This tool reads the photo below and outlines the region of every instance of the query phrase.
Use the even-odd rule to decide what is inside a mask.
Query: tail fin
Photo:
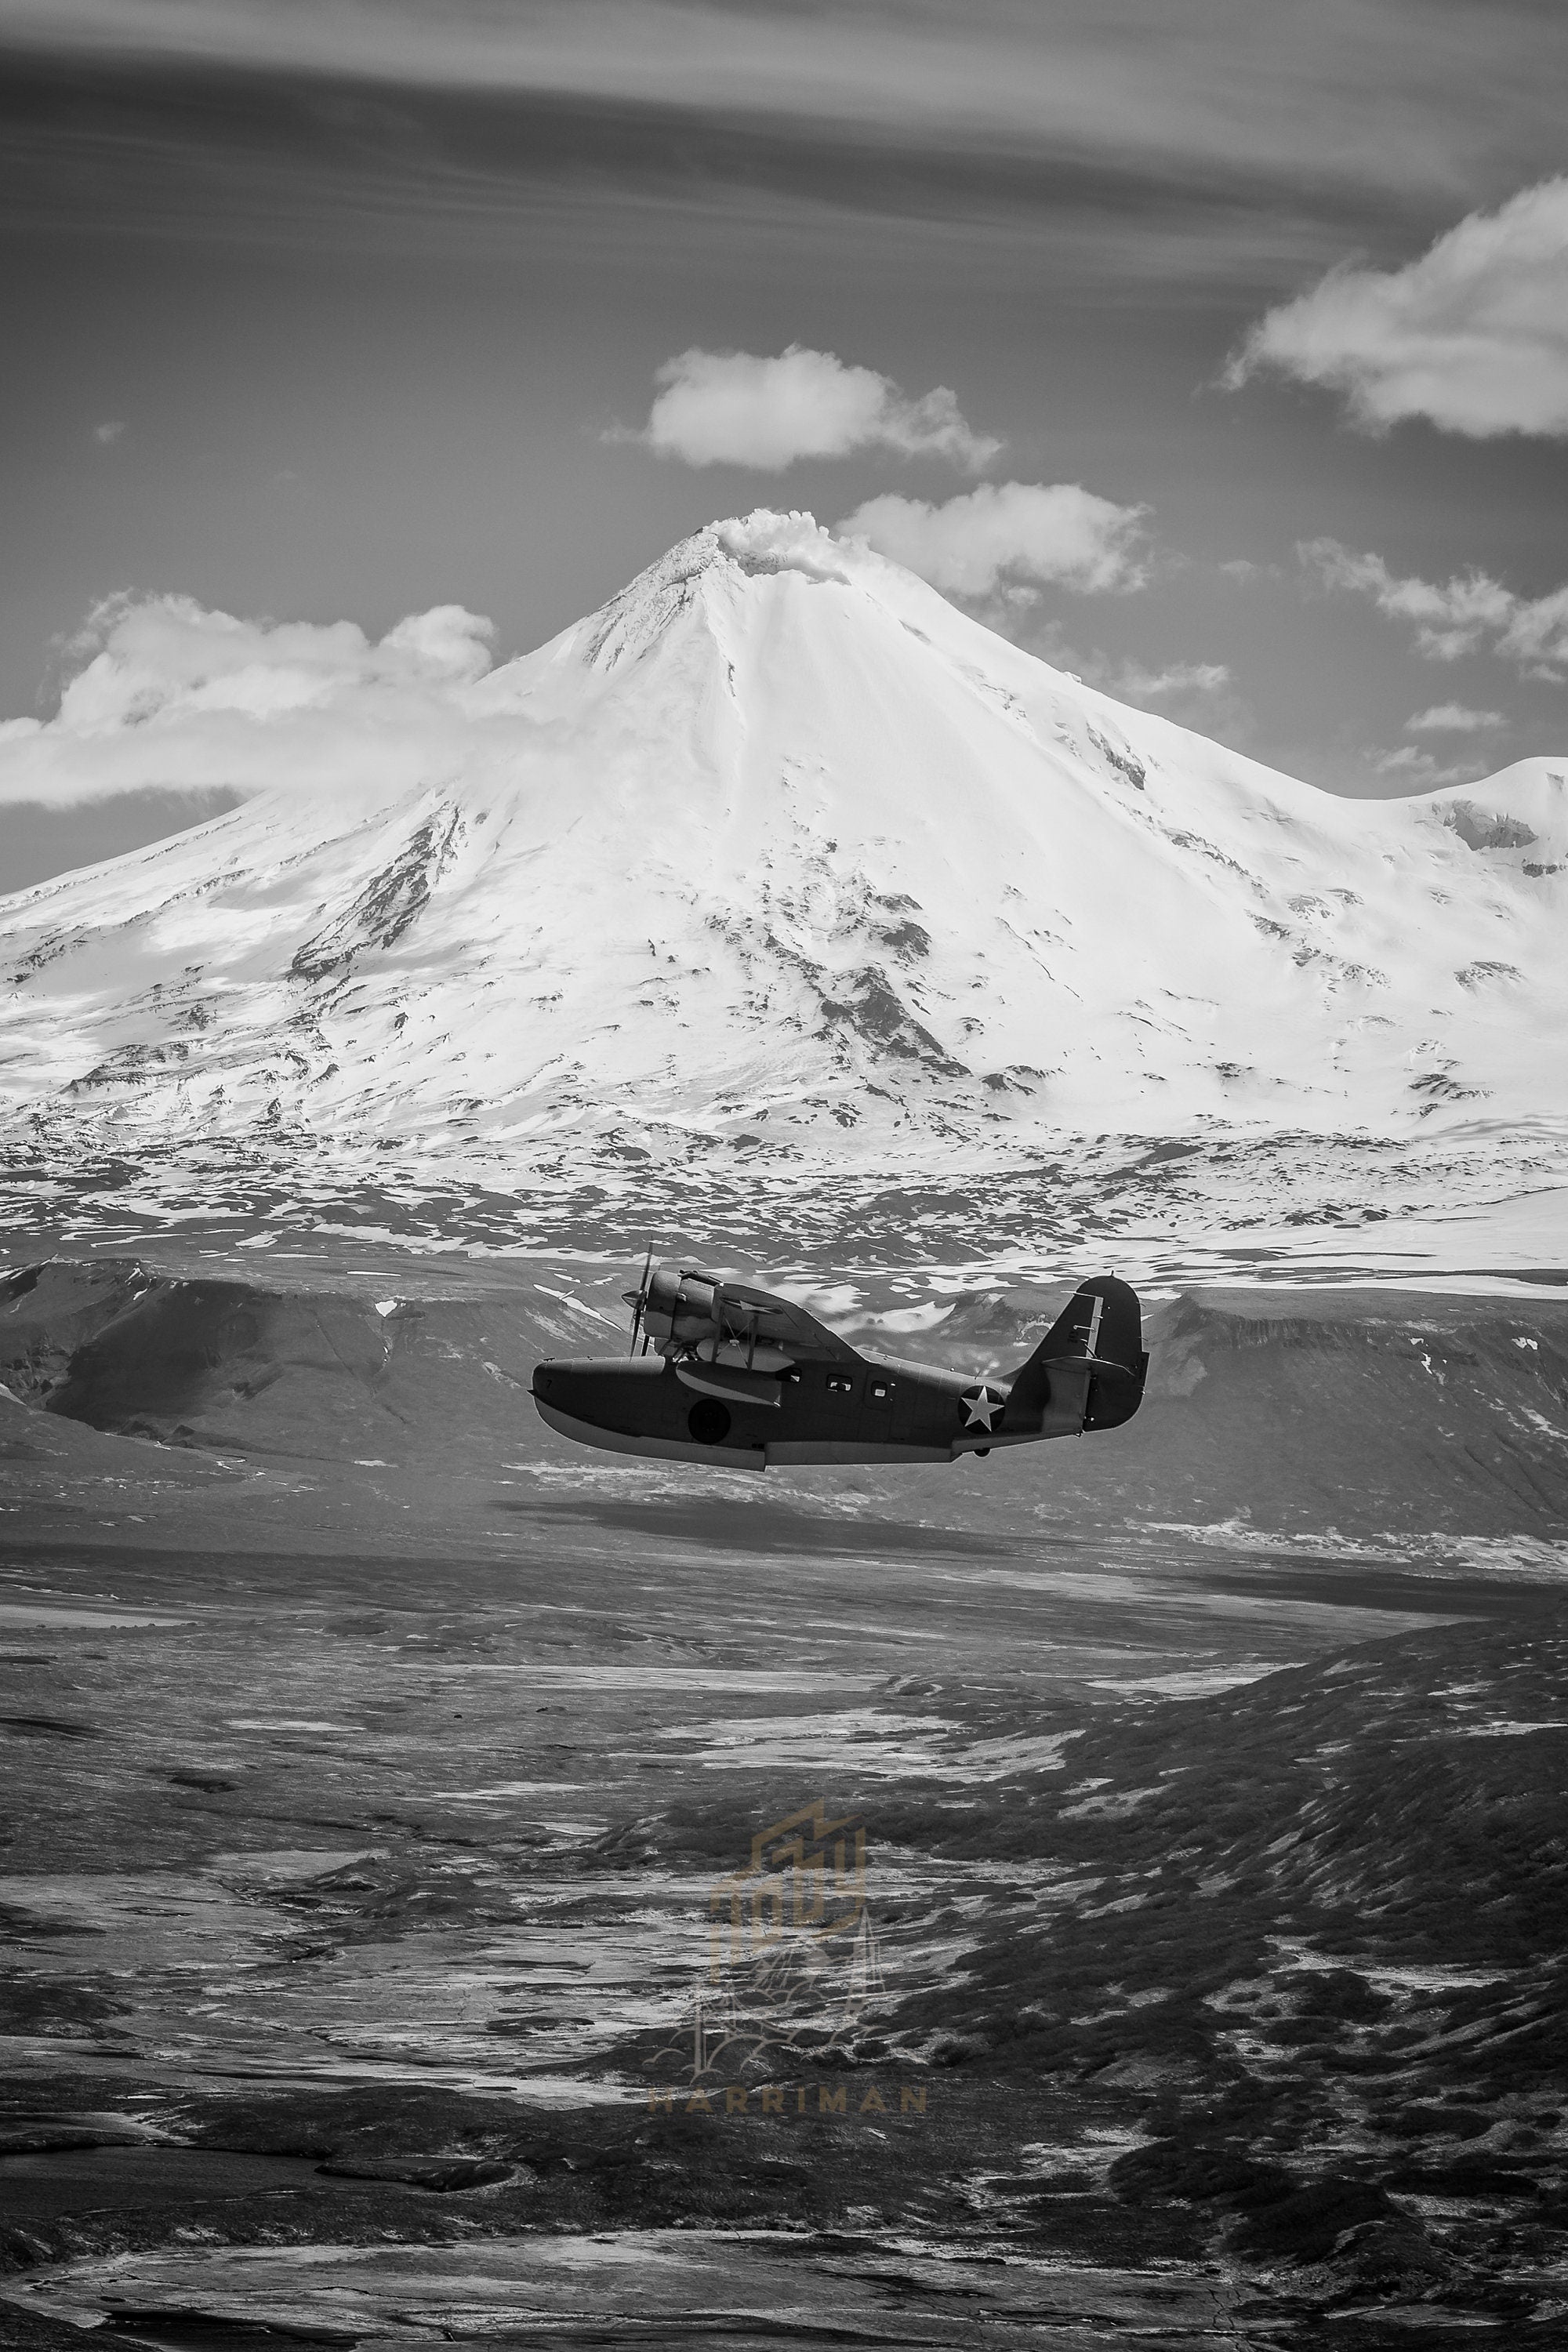
[[[1053,1400],[1068,1409],[1081,1396],[1081,1427],[1091,1430],[1115,1427],[1132,1418],[1142,1401],[1149,1357],[1142,1348],[1140,1304],[1132,1287],[1112,1276],[1087,1280],[1013,1381],[1008,1401],[1009,1417],[1026,1417],[1047,1411]]]

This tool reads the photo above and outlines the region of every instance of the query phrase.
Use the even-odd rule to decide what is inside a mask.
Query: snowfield
[[[1342,801],[1093,690],[978,625],[910,572],[798,516],[761,512],[702,530],[542,650],[450,686],[451,734],[360,762],[340,793],[264,790],[233,813],[142,851],[0,900],[0,966],[6,992],[0,1112],[14,1137],[48,1150],[284,1138],[449,1155],[644,1149],[659,1160],[699,1141],[935,1172],[1082,1136],[1422,1138],[1456,1127],[1556,1134],[1567,1115],[1568,761],[1528,761],[1480,784],[1393,803]],[[175,700],[101,722],[127,732],[185,726],[208,686],[196,675]],[[266,708],[248,719],[251,769],[289,757],[290,711]]]

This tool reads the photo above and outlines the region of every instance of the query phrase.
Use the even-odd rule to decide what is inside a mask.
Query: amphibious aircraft
[[[549,1426],[582,1443],[620,1453],[760,1470],[777,1465],[945,1462],[1008,1446],[1119,1426],[1139,1410],[1147,1369],[1137,1297],[1128,1284],[1110,1276],[1085,1282],[1030,1357],[1007,1379],[984,1379],[855,1348],[790,1300],[712,1273],[652,1262],[651,1252],[637,1289],[624,1294],[632,1307],[631,1352],[626,1359],[547,1361],[534,1368],[531,1392]]]

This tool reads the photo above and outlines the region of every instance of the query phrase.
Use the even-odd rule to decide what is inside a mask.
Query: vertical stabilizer
[[[1006,1407],[1010,1423],[1046,1413],[1053,1405],[1079,1413],[1084,1429],[1112,1428],[1133,1417],[1142,1400],[1149,1359],[1142,1345],[1141,1308],[1131,1286],[1113,1276],[1087,1280],[1014,1378]]]

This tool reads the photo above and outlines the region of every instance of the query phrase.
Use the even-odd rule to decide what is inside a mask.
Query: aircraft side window
[[[854,1384],[852,1379],[847,1376],[829,1373],[826,1377],[826,1388],[831,1394],[852,1395]]]
[[[871,1384],[870,1396],[875,1401],[886,1401],[890,1397],[894,1384],[890,1382],[878,1382]]]

